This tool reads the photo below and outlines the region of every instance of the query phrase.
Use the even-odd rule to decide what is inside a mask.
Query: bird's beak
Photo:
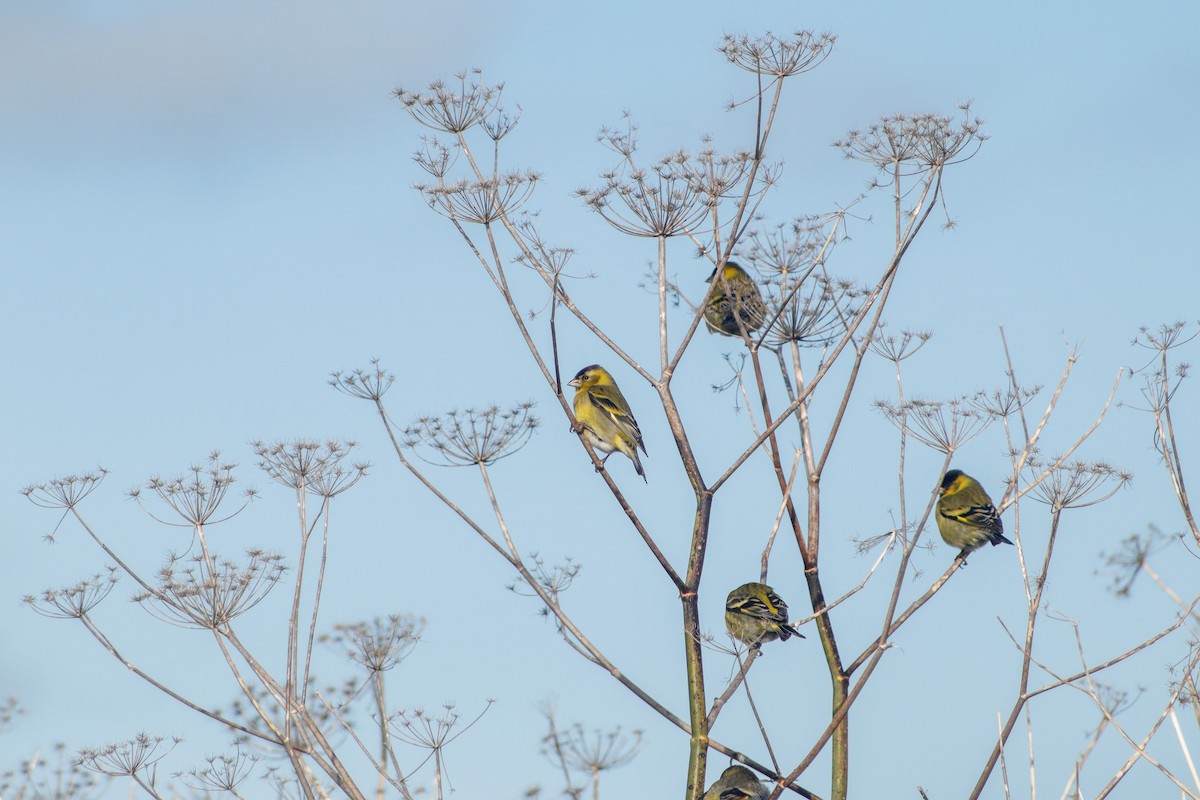
[[[574,387],[575,388],[579,388],[581,384],[580,380],[576,378],[568,382],[568,386]]]

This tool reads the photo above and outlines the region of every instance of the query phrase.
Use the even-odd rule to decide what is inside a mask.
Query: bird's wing
[[[607,416],[617,426],[621,433],[631,440],[645,451],[642,435],[636,420],[621,397],[609,390],[608,386],[595,386],[588,393],[588,399],[599,411]]]
[[[732,787],[723,790],[719,796],[719,800],[746,800],[757,796],[748,793],[740,787]]]
[[[774,609],[758,597],[750,596],[736,599],[727,605],[727,610],[748,616],[773,622],[786,623],[787,619],[787,607],[778,596],[772,593],[768,598],[774,607]]]
[[[969,505],[958,507],[948,507],[942,509],[942,515],[965,524],[983,528],[998,534],[1002,532],[1003,528],[999,514],[991,502],[983,505]]]

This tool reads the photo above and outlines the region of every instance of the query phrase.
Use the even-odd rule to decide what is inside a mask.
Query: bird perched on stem
[[[965,560],[968,554],[989,541],[993,546],[1003,543],[1014,544],[1003,535],[1003,526],[999,514],[988,495],[979,482],[959,470],[947,471],[940,485],[939,496],[936,506],[936,518],[939,531],[944,541],[951,546],[960,548],[959,558]]]
[[[711,287],[704,301],[704,318],[709,331],[742,338],[744,330],[747,334],[762,326],[766,316],[766,308],[756,283],[739,265],[728,260],[723,266],[718,266],[706,281]]]
[[[703,796],[702,800],[765,800],[770,795],[766,788],[752,771],[741,765],[736,764],[726,769],[718,779],[708,789]]]
[[[612,376],[603,367],[594,364],[581,369],[567,385],[577,388],[573,400],[574,412],[584,438],[595,449],[605,454],[603,461],[616,450],[631,458],[636,472],[646,480],[645,474],[637,452],[639,448],[647,455],[641,432],[629,406]]]
[[[800,638],[806,638],[788,622],[788,605],[765,583],[752,582],[741,585],[730,592],[727,598],[725,614],[726,627],[733,637],[757,650],[762,643],[779,639],[786,640],[794,634]]]

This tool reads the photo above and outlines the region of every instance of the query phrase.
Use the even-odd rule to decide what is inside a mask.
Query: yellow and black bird
[[[939,496],[936,506],[936,519],[939,531],[944,541],[953,547],[961,548],[958,558],[965,559],[969,553],[989,542],[994,546],[1001,543],[1014,544],[1003,535],[1003,525],[1000,517],[990,498],[979,482],[959,470],[955,469],[947,472],[940,485]]]
[[[767,789],[753,772],[744,766],[735,764],[726,769],[718,779],[708,789],[703,796],[702,800],[765,800],[769,795]]]
[[[725,621],[727,629],[734,638],[756,649],[763,643],[778,639],[786,640],[793,635],[805,638],[788,620],[788,606],[766,583],[750,582],[737,587],[728,594],[725,611]]]
[[[705,282],[712,284],[704,301],[704,318],[709,331],[741,338],[744,330],[748,334],[762,326],[766,316],[766,308],[757,285],[747,272],[734,262],[728,261],[722,266],[718,266]]]
[[[593,448],[605,454],[603,461],[614,451],[618,451],[631,458],[636,472],[646,480],[645,474],[637,452],[639,448],[647,455],[641,432],[629,406],[612,376],[603,367],[594,364],[581,369],[567,385],[577,388],[573,401],[574,412],[584,437]]]

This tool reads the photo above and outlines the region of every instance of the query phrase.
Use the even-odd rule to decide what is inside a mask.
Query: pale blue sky
[[[840,40],[825,66],[791,83],[773,142],[785,173],[767,212],[775,223],[852,201],[871,176],[828,145],[886,113],[951,112],[969,99],[992,137],[975,160],[948,173],[946,196],[957,230],[929,229],[910,255],[887,316],[894,327],[932,328],[937,336],[907,367],[910,393],[940,399],[1004,381],[997,326],[1003,324],[1024,382],[1053,385],[1073,343],[1082,354],[1046,449],[1054,453],[1090,422],[1119,369],[1145,361],[1128,343],[1141,325],[1196,317],[1195,195],[1200,165],[1181,142],[1198,126],[1195,3],[991,4],[688,3],[549,4],[306,2],[8,4],[0,8],[0,253],[5,278],[0,343],[9,373],[0,482],[7,557],[0,561],[0,625],[5,639],[0,696],[17,695],[29,714],[0,738],[0,771],[41,745],[96,745],[146,731],[186,738],[167,767],[184,770],[223,745],[224,736],[145,687],[97,649],[78,625],[45,620],[18,605],[22,595],[72,583],[105,563],[69,524],[53,548],[39,539],[56,521],[16,493],[25,484],[102,465],[113,472],[85,509],[148,570],[188,540],[154,527],[122,493],[154,474],[172,475],[221,448],[265,497],[228,527],[230,553],[250,544],[285,548],[293,530],[288,497],[255,469],[249,439],[352,437],[377,468],[338,504],[326,623],[400,611],[428,617],[427,641],[396,674],[396,705],[456,703],[468,717],[491,696],[499,702],[448,754],[458,796],[516,798],[531,784],[557,789],[556,774],[538,752],[540,702],[556,697],[563,722],[645,729],[648,746],[634,764],[606,778],[604,797],[680,796],[687,741],[560,643],[531,600],[505,591],[513,575],[399,470],[370,411],[326,387],[327,373],[380,359],[399,379],[389,398],[398,421],[467,405],[535,399],[545,423],[524,452],[495,470],[524,551],[577,558],[585,570],[569,601],[581,624],[636,679],[684,714],[675,594],[629,533],[522,350],[510,321],[449,224],[426,209],[411,184],[425,177],[410,159],[423,132],[389,93],[479,65],[524,116],[505,146],[508,165],[546,174],[534,200],[551,243],[576,248],[573,271],[598,273],[577,297],[641,359],[653,360],[654,299],[634,288],[655,248],[620,237],[571,195],[612,162],[594,134],[629,110],[640,124],[646,159],[712,135],[720,150],[746,147],[749,116],[723,110],[750,85],[713,50],[724,32],[831,30]],[[1013,688],[1015,656],[995,619],[1023,620],[1014,551],[981,552],[905,633],[864,697],[853,726],[853,796],[955,798],[970,789]],[[1049,604],[1080,622],[1097,658],[1112,654],[1170,620],[1170,606],[1147,593],[1134,605],[1107,597],[1096,554],[1151,521],[1170,531],[1181,527],[1152,452],[1149,420],[1121,407],[1086,453],[1136,472],[1135,485],[1106,506],[1070,517]],[[846,540],[888,529],[895,508],[895,433],[869,406],[895,390],[883,364],[873,363],[856,398],[829,486],[828,526],[846,531],[826,555],[832,595],[853,584],[867,564]],[[614,459],[613,472],[656,527],[668,556],[682,569],[687,547],[688,493],[653,393],[626,371],[617,374],[646,431],[648,487]],[[134,659],[214,705],[231,699],[199,637],[166,630],[124,602],[125,584],[99,613]],[[807,741],[827,720],[827,680],[815,641],[775,646],[757,668],[760,693],[777,689],[780,751]],[[746,505],[771,517],[775,501],[748,476],[730,485],[739,500],[717,510],[702,613],[716,633],[724,592],[755,569],[758,530],[738,539]],[[1079,696],[1062,694],[1037,705],[1040,783],[1056,796],[1095,716]],[[711,396],[731,340],[700,337],[676,386],[715,431],[745,429],[727,395]],[[884,258],[887,209],[880,198],[866,203],[830,268],[866,280]],[[1145,714],[1157,712],[1168,665],[1185,654],[1182,636],[1118,680],[1147,687]],[[1007,464],[998,429],[969,446],[957,463],[998,489]],[[853,652],[872,637],[882,585],[838,619]],[[773,561],[772,582],[802,615],[804,602],[793,547]],[[577,329],[565,331],[566,366],[616,361]],[[938,457],[914,451],[909,501],[919,504],[937,479]],[[486,510],[477,479],[463,472],[433,472],[473,512]],[[763,756],[739,709],[717,736]],[[1046,623],[1046,656],[1072,665],[1069,630]],[[953,554],[940,543],[916,562],[935,575]],[[679,244],[670,253],[677,271],[708,274]],[[1195,592],[1193,562],[1177,558],[1179,592]],[[700,452],[722,458],[733,445],[698,434]],[[1040,543],[1043,510],[1028,504],[1028,535]],[[828,772],[820,761],[804,782],[825,793]],[[1165,784],[1138,768],[1132,779],[1159,792]],[[333,681],[341,668],[329,653],[321,677]],[[631,632],[627,620],[645,604],[653,610]],[[1179,767],[1169,741],[1157,755]],[[713,656],[709,684],[727,668]],[[1118,399],[1137,401],[1132,382]]]

